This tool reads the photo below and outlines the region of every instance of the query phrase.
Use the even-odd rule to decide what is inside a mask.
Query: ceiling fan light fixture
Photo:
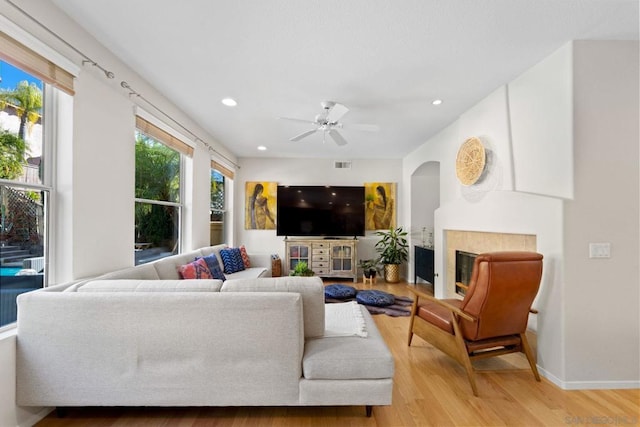
[[[440,99],[435,99],[432,101],[432,105],[437,106],[442,104],[444,102]]]
[[[237,105],[237,101],[232,98],[228,97],[221,99],[222,104],[226,106],[233,107]]]

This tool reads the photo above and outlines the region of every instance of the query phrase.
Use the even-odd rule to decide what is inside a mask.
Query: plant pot
[[[395,283],[399,282],[400,278],[400,264],[385,264],[384,267],[384,277],[386,282],[391,283]]]
[[[374,269],[372,270],[363,270],[363,275],[364,273],[365,278],[369,279],[370,278],[375,278],[376,276],[376,270]]]

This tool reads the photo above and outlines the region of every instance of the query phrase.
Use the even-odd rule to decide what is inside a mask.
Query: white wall
[[[352,169],[333,169],[333,159],[286,159],[264,158],[243,158],[239,161],[241,167],[236,175],[235,184],[235,201],[236,243],[245,245],[250,252],[264,252],[278,254],[284,260],[284,248],[283,237],[276,235],[276,230],[244,230],[244,221],[245,183],[249,181],[272,181],[282,185],[362,185],[366,182],[397,182],[397,200],[405,198],[406,191],[401,184],[402,169],[400,160],[352,160]],[[358,252],[358,259],[373,258],[375,254],[373,247],[378,238],[369,234],[359,239]],[[402,225],[402,204],[396,201],[398,225]]]
[[[74,99],[74,135],[72,141],[59,141],[59,144],[72,144],[72,170],[58,170],[59,175],[72,172],[73,178],[72,222],[73,228],[65,256],[55,256],[62,262],[72,261],[72,277],[59,280],[96,275],[106,271],[133,265],[134,221],[133,190],[135,186],[135,118],[130,101],[111,89],[102,77],[82,72],[75,82],[76,92]]]
[[[574,47],[575,200],[565,202],[564,232],[565,236],[564,256],[566,281],[566,381],[570,387],[607,387],[625,382],[631,387],[640,387],[640,344],[639,235],[639,120],[639,59],[637,42],[576,42]],[[611,244],[611,259],[590,259],[588,247],[591,242],[607,242]]]
[[[531,323],[538,333],[538,364],[546,377],[564,388],[611,387],[639,387],[639,353],[638,234],[638,43],[579,43],[567,45],[516,79],[514,85],[499,88],[403,160],[403,182],[411,186],[411,175],[426,161],[440,161],[441,205],[435,213],[436,296],[445,297],[444,229],[533,234],[537,235],[537,250],[545,255],[541,289],[534,305],[540,312]],[[491,149],[497,159],[484,182],[471,188],[463,187],[455,178],[455,158],[459,146],[469,136],[479,136]],[[589,242],[612,242],[613,257],[609,260],[589,260],[586,256]],[[526,115],[521,111],[530,111],[536,114]],[[567,154],[575,152],[575,160]],[[514,114],[513,105],[520,111]]]
[[[515,187],[517,191],[528,192],[570,199],[573,195],[573,144],[566,144],[573,139],[573,79],[572,44],[569,43],[529,70],[508,85],[509,95],[509,110],[511,118],[511,130],[513,138],[513,155],[515,175]],[[540,170],[546,171],[541,175]]]

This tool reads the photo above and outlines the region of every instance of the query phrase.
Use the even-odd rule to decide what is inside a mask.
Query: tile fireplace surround
[[[535,235],[469,231],[457,230],[445,230],[446,253],[445,257],[446,269],[445,298],[456,298],[455,285],[455,252],[458,250],[477,254],[485,252],[504,251],[537,251],[537,243]]]

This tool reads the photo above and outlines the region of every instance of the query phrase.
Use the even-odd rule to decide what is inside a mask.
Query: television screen
[[[360,186],[277,186],[277,236],[303,236],[346,237],[363,236],[365,232],[365,210],[364,187]]]

